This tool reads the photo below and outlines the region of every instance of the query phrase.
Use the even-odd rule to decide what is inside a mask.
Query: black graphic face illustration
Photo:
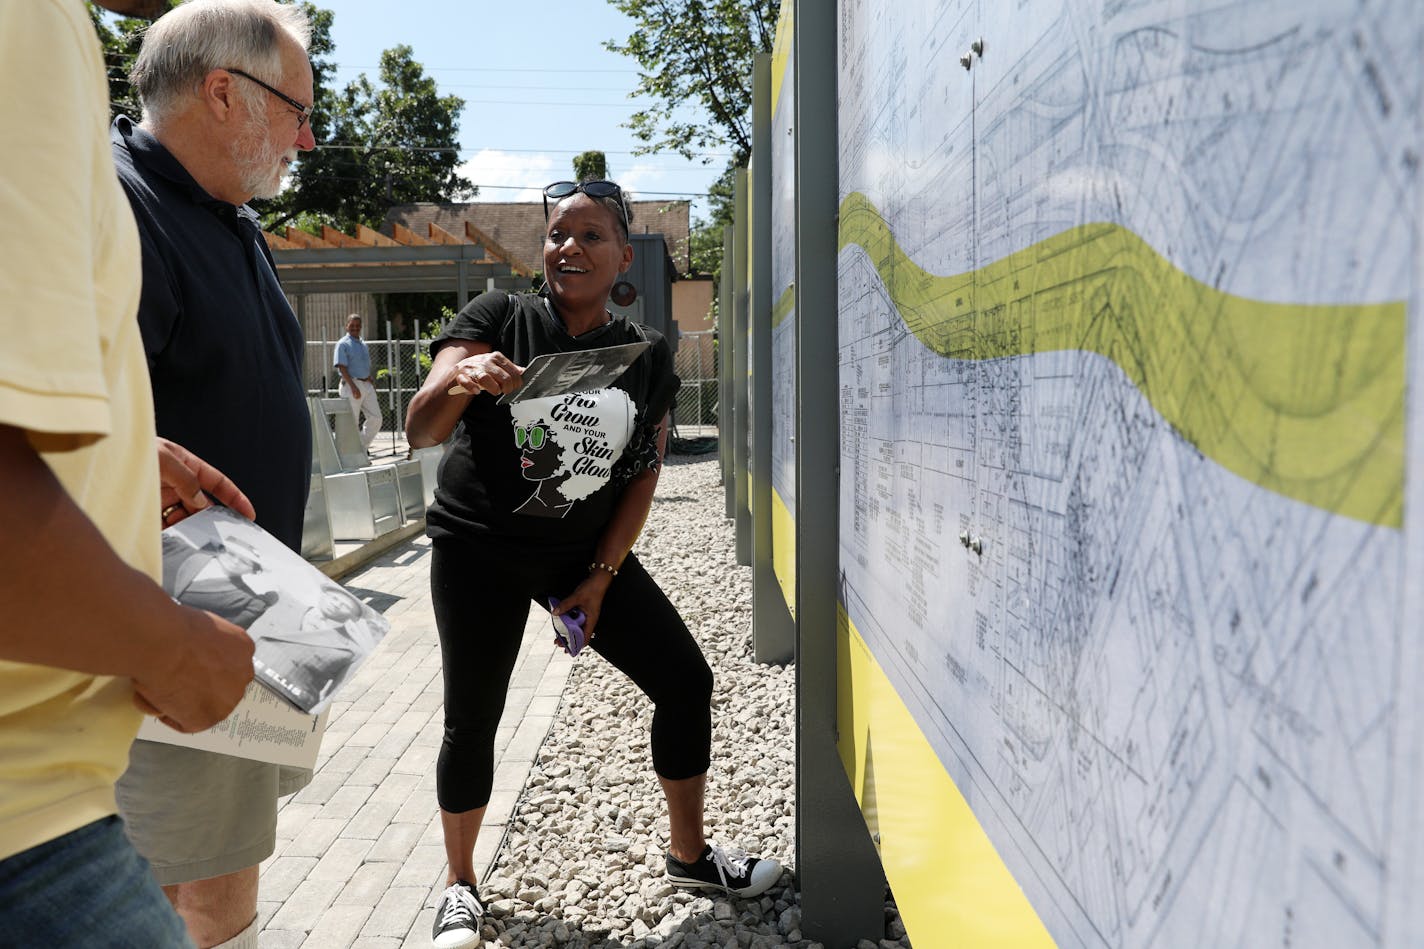
[[[541,481],[552,477],[559,469],[561,452],[549,437],[547,427],[537,424],[521,426],[516,424],[514,431],[516,447],[522,449],[520,461],[523,478],[532,481]]]

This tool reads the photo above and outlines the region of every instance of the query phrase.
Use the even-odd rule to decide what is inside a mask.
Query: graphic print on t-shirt
[[[636,406],[622,389],[610,388],[591,392],[528,400],[510,405],[513,434],[523,477],[533,485],[533,493],[515,511],[527,515],[562,518],[578,500],[589,497],[609,481],[614,463],[620,457],[632,433]]]

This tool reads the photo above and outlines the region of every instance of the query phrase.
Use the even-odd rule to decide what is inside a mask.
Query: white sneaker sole
[[[482,940],[478,932],[459,933],[451,932],[432,939],[432,949],[469,949],[481,945]]]
[[[683,888],[718,891],[742,898],[758,896],[773,886],[781,876],[781,867],[775,864],[775,872],[761,873],[754,873],[753,878],[745,888],[739,889],[726,887],[722,885],[691,877],[686,877],[667,873],[666,878],[669,883]]]

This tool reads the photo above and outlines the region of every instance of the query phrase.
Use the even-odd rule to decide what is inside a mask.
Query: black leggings
[[[587,576],[590,554],[518,556],[498,549],[497,541],[482,546],[447,537],[434,540],[431,573],[432,598],[443,658],[445,730],[437,765],[437,796],[441,809],[456,814],[487,805],[492,791],[495,736],[532,600],[547,608],[546,597],[565,595]],[[663,778],[677,781],[706,773],[710,762],[712,674],[697,644],[670,601],[631,553],[608,589],[590,646],[627,676],[655,703],[650,740],[654,770]]]

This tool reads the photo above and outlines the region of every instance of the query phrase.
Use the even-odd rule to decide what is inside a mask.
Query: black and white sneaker
[[[433,927],[432,944],[435,949],[465,949],[478,945],[480,941],[480,924],[484,911],[471,884],[460,880],[445,889],[439,902]]]
[[[781,875],[781,866],[776,860],[757,858],[740,851],[728,851],[708,845],[697,860],[691,863],[684,863],[669,853],[666,858],[666,875],[669,882],[681,887],[719,890],[740,897],[758,896],[775,884]]]

